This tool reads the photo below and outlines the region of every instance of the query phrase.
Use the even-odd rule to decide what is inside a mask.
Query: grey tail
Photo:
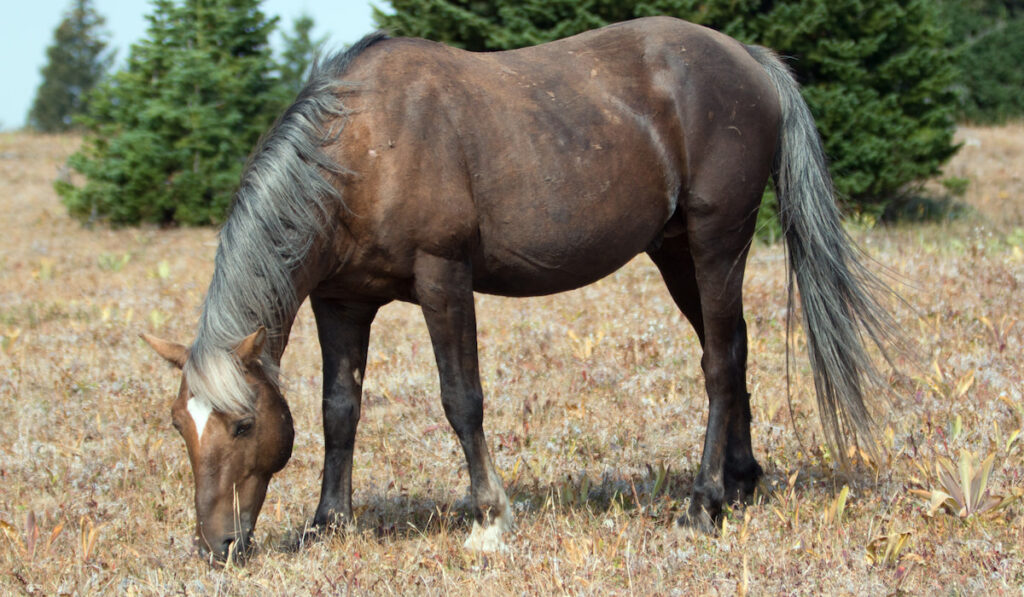
[[[810,111],[789,68],[770,49],[748,46],[747,50],[765,70],[777,89],[781,107],[781,123],[774,167],[774,177],[788,260],[788,306],[791,314],[794,301],[794,283],[798,287],[807,340],[807,349],[814,380],[819,414],[824,432],[841,465],[848,465],[846,446],[858,446],[877,456],[872,419],[865,402],[867,388],[884,388],[885,380],[868,351],[868,344],[875,344],[890,365],[889,350],[902,347],[895,321],[878,298],[896,294],[865,267],[861,260],[864,256],[843,229],[823,146]],[[787,380],[789,372],[789,322],[787,318]]]

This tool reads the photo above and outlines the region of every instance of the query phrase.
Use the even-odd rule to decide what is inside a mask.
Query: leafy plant
[[[910,493],[925,499],[927,503],[926,516],[931,517],[942,510],[963,520],[976,515],[988,518],[998,518],[1006,507],[1021,497],[1021,490],[1017,488],[1009,494],[998,494],[990,491],[989,484],[995,457],[995,453],[991,454],[979,463],[975,455],[964,449],[956,466],[950,459],[939,457],[934,466],[936,488],[927,489],[911,488]]]
[[[162,280],[166,280],[170,275],[171,271],[170,269],[170,265],[167,260],[162,260],[158,262],[156,270],[153,272],[156,277]]]
[[[1008,456],[1018,443],[1024,431],[1024,406],[1013,401],[1004,394],[998,398],[1009,407],[1016,417],[1018,427],[1011,432],[1005,443],[1005,451]]]
[[[844,485],[837,496],[832,502],[824,514],[824,519],[826,523],[841,523],[846,509],[847,501],[849,494],[849,485]]]
[[[909,530],[900,532],[892,531],[886,534],[874,537],[866,546],[865,558],[869,564],[890,565],[894,565],[900,561],[902,551],[907,545],[912,534]]]
[[[103,253],[96,259],[101,270],[114,272],[121,271],[124,267],[131,260],[131,253],[124,253],[119,255],[110,253]]]
[[[962,197],[965,195],[970,183],[970,179],[962,177],[951,176],[945,178],[940,181],[943,186],[948,192],[957,197]]]

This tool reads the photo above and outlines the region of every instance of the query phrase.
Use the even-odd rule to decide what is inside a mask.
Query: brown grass
[[[441,411],[429,340],[415,306],[386,306],[374,327],[356,459],[357,531],[291,551],[288,544],[317,504],[322,454],[319,405],[319,357],[314,325],[308,309],[301,312],[283,365],[298,435],[291,463],[272,483],[257,534],[261,552],[245,569],[212,570],[192,552],[192,474],[167,412],[178,377],[136,338],[141,330],[187,341],[211,271],[216,236],[213,230],[85,229],[68,219],[50,187],[75,139],[4,133],[0,145],[0,414],[0,593],[253,594],[675,594],[679,593],[770,594],[1019,594],[1024,583],[1024,512],[1019,501],[988,516],[924,515],[928,505],[909,489],[935,489],[934,462],[968,449],[981,457],[996,454],[990,490],[1008,497],[1024,485],[1024,439],[1010,440],[1024,424],[1024,322],[1018,321],[1024,289],[1024,187],[1024,126],[964,129],[960,138],[981,140],[959,152],[947,174],[972,178],[967,200],[982,214],[951,225],[854,232],[872,256],[908,282],[899,289],[918,312],[898,310],[898,319],[923,356],[918,366],[905,362],[905,375],[893,375],[893,404],[878,401],[887,462],[839,477],[822,445],[805,364],[798,365],[792,413],[786,406],[784,376],[784,265],[780,246],[754,248],[745,285],[756,452],[768,474],[753,504],[730,511],[722,537],[691,536],[673,529],[697,468],[706,412],[698,346],[645,257],[594,286],[564,295],[523,300],[478,296],[479,334],[490,446],[516,506],[518,522],[509,553],[484,557],[464,552],[467,477],[461,453]]]
[[[971,180],[967,201],[987,223],[995,227],[1024,226],[1024,149],[1024,123],[1016,123],[1001,127],[962,127],[956,136],[956,141],[962,144],[962,148],[944,171],[947,176],[965,178]]]

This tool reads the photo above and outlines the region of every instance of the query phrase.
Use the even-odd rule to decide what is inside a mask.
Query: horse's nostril
[[[225,560],[231,559],[238,563],[242,563],[250,554],[251,546],[250,537],[248,533],[235,537],[229,537],[223,540],[220,547],[220,559]]]

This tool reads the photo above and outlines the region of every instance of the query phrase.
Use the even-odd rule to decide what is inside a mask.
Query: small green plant
[[[846,509],[847,501],[849,494],[849,489],[848,485],[844,485],[837,496],[832,502],[823,515],[825,522],[829,524],[833,523],[841,524]]]
[[[117,254],[107,253],[101,253],[97,259],[98,266],[101,270],[117,272],[121,271],[131,260],[131,255],[128,253]]]
[[[929,489],[917,488],[909,490],[911,493],[926,500],[927,504],[926,516],[933,517],[938,511],[944,511],[963,520],[976,515],[988,518],[997,518],[1001,516],[1005,508],[1022,496],[1019,487],[1008,494],[998,494],[990,491],[989,484],[995,457],[995,453],[991,454],[979,463],[975,455],[965,450],[961,454],[957,464],[946,458],[939,458],[934,465],[936,487]]]
[[[941,183],[946,190],[952,195],[956,197],[962,197],[965,195],[970,182],[968,178],[952,176],[942,179]]]
[[[563,508],[572,508],[581,506],[587,503],[589,499],[590,490],[592,486],[589,476],[584,473],[577,481],[573,480],[572,476],[567,474],[555,487],[555,497],[559,506]]]
[[[39,261],[38,268],[32,271],[32,276],[40,280],[50,280],[54,277],[55,267],[55,261],[51,258],[41,258]]]
[[[158,264],[155,273],[156,277],[160,279],[165,280],[170,276],[170,266],[167,260],[161,260]]]
[[[1019,441],[1024,431],[1024,407],[1014,402],[1007,396],[1003,394],[998,399],[1007,405],[1014,414],[1017,420],[1018,427],[1011,432],[1005,443],[1004,450],[1008,456],[1015,447],[1021,443]]]
[[[15,342],[21,334],[21,328],[10,328],[0,336],[0,347],[4,352],[10,351]]]
[[[150,310],[149,318],[150,322],[154,328],[158,329],[162,327],[170,317],[170,315],[161,311],[157,309]]]

